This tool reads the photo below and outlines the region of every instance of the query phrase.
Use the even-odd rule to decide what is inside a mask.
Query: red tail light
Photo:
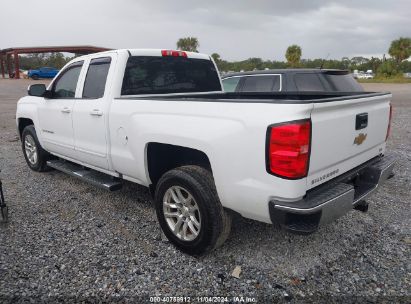
[[[388,137],[389,137],[391,128],[392,116],[392,105],[390,104],[389,116],[389,120],[387,129],[386,138],[385,140],[387,141]]]
[[[311,128],[311,121],[307,119],[307,120],[296,121],[283,124],[270,126],[267,132],[267,171],[271,174],[290,179],[297,179],[305,177],[308,172],[310,150]]]
[[[164,58],[164,56],[181,57],[187,57],[187,53],[183,51],[171,50],[162,50],[161,53]]]

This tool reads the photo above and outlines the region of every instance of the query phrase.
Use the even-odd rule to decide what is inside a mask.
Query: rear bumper
[[[390,177],[396,160],[393,155],[386,155],[377,157],[342,175],[332,180],[309,191],[302,200],[294,202],[270,201],[269,206],[270,217],[273,224],[278,224],[287,230],[298,233],[311,233],[318,229],[320,225],[330,222],[343,215],[360,203],[376,191],[380,184]]]

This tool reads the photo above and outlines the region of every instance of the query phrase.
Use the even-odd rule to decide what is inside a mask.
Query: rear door
[[[312,188],[345,172],[363,163],[384,152],[387,129],[389,123],[391,94],[368,97],[353,98],[348,97],[344,100],[318,103],[314,103],[314,107],[311,114],[312,126],[312,135],[309,173],[307,178],[308,188]]]
[[[108,119],[108,104],[109,86],[110,82],[108,78],[114,59],[113,55],[105,55],[102,57],[93,58],[89,61],[82,89],[81,97],[75,101],[73,115],[73,123],[75,143],[74,143],[77,154],[77,159],[83,162],[96,167],[108,170],[107,141],[106,135],[107,131],[106,126]]]
[[[38,109],[39,125],[41,134],[44,144],[46,150],[69,157],[75,157],[74,143],[73,126],[72,116],[74,103],[78,87],[80,73],[83,65],[83,61],[78,61],[67,66],[49,88],[52,92],[52,98],[44,98]]]

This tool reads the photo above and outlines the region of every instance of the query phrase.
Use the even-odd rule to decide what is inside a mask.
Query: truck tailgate
[[[311,114],[312,128],[312,133],[311,148],[309,170],[307,178],[307,190],[317,186],[360,165],[370,159],[384,152],[387,129],[389,123],[391,94],[368,97],[354,97],[351,99],[319,103],[315,103]]]

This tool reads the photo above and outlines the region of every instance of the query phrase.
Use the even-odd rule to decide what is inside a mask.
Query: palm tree
[[[393,57],[397,64],[398,65],[404,60],[408,59],[411,55],[411,38],[407,38],[401,37],[400,38],[391,42],[391,45],[388,52],[389,52],[390,56]]]
[[[177,42],[177,49],[185,51],[198,52],[199,42],[197,38],[195,37],[186,37],[184,38],[180,38]]]
[[[289,65],[292,67],[297,67],[300,61],[302,53],[301,47],[297,45],[292,45],[287,48],[285,56],[287,60]]]

